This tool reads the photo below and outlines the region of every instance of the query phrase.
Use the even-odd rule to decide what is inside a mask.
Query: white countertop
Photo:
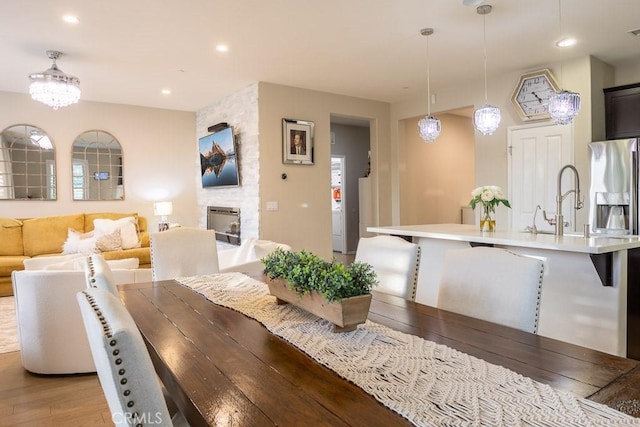
[[[427,238],[473,242],[562,251],[599,254],[640,247],[640,236],[615,237],[593,236],[586,238],[579,236],[566,234],[560,238],[552,234],[533,234],[522,231],[499,230],[492,232],[483,232],[479,230],[477,225],[457,224],[427,224],[425,225],[389,226],[379,227],[367,227],[367,231],[375,233]]]

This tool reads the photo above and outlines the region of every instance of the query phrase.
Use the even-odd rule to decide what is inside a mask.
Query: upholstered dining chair
[[[84,266],[86,282],[87,282],[87,287],[92,288],[99,288],[108,291],[114,295],[118,296],[117,286],[111,269],[107,262],[101,254],[93,254],[86,257]]]
[[[543,263],[540,259],[519,255],[504,249],[480,246],[473,248],[446,251],[437,302],[438,308],[527,331],[533,333],[537,332],[542,281],[543,277]]]
[[[378,281],[378,285],[374,287],[375,291],[391,294],[410,300],[415,300],[415,296],[420,258],[420,249],[418,245],[407,241],[399,237],[393,236],[381,235],[367,238],[360,238],[356,252],[355,261],[365,262],[371,265],[376,273]]]
[[[182,414],[178,411],[172,419],[163,394],[161,384],[155,372],[152,362],[141,335],[133,319],[125,307],[117,297],[106,290],[97,288],[89,288],[75,294],[77,299],[101,386],[106,398],[114,424],[118,426],[143,425],[156,425],[161,426],[188,425]]]
[[[166,280],[181,277],[211,274],[219,272],[218,254],[215,231],[188,227],[179,227],[160,232],[151,233],[150,239],[152,272],[153,280]]]

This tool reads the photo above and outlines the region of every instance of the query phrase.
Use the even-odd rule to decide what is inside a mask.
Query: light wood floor
[[[22,368],[20,352],[0,353],[0,426],[98,426],[113,425],[105,397],[96,374],[60,376],[47,376],[30,374]]]

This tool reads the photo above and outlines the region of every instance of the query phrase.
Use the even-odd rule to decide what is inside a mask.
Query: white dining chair
[[[106,398],[111,414],[111,418],[116,426],[146,425],[171,426],[188,426],[184,416],[178,411],[172,418],[163,394],[161,385],[142,337],[133,319],[121,301],[107,290],[95,288],[89,288],[75,294],[77,299],[100,383]]]
[[[418,245],[407,241],[399,237],[393,236],[381,235],[367,238],[360,238],[356,252],[355,261],[366,262],[372,266],[377,275],[378,283],[373,290],[398,296],[410,300],[415,300],[415,296],[420,258],[420,249]]]
[[[110,292],[114,295],[118,296],[117,286],[111,269],[107,262],[101,254],[93,254],[86,257],[84,261],[84,266],[85,276],[88,288],[99,288]]]
[[[439,287],[437,307],[442,309],[533,333],[537,332],[542,281],[543,277],[543,261],[536,258],[519,255],[504,249],[481,246],[467,249],[449,250],[445,253],[443,271]]]
[[[153,280],[165,280],[183,277],[211,274],[219,272],[217,244],[215,231],[188,227],[179,227],[160,232],[152,233],[150,237],[152,275]]]

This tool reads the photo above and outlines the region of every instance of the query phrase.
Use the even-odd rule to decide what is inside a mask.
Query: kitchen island
[[[617,355],[640,359],[640,319],[637,314],[640,297],[638,286],[640,255],[640,236],[620,237],[593,236],[588,238],[566,234],[560,238],[550,234],[534,234],[517,231],[507,231],[481,232],[476,225],[451,224],[368,227],[368,232],[401,236],[418,244],[422,250],[416,295],[416,302],[437,307],[437,297],[444,256],[446,250],[468,248],[472,246],[485,245],[503,248],[522,255],[540,258],[545,262],[541,296],[538,334]],[[484,271],[477,274],[491,274]]]

